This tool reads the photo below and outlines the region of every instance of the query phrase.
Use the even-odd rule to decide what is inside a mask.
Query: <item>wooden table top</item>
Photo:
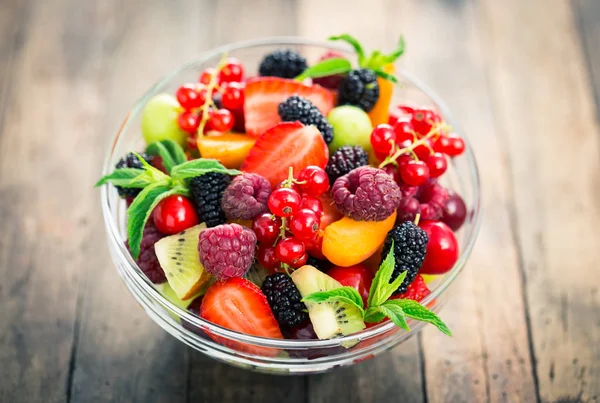
[[[347,0],[247,1],[127,0],[0,0],[0,8],[0,336],[0,402],[335,402],[584,402],[600,400],[600,178],[600,106],[600,1],[596,0]],[[109,259],[97,191],[91,186],[99,176],[105,150],[124,113],[152,81],[203,51],[226,42],[272,35],[297,35],[320,40],[342,31],[352,33],[371,47],[391,48],[401,32],[405,35],[409,49],[399,65],[416,73],[438,91],[453,109],[472,141],[482,174],[484,220],[476,247],[442,315],[455,333],[451,339],[430,328],[384,355],[351,368],[317,376],[277,377],[253,373],[219,364],[184,346],[153,323],[127,292]]]

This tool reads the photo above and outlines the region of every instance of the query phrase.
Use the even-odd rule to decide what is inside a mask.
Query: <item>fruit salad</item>
[[[312,64],[294,49],[279,49],[265,55],[259,66],[249,66],[225,54],[217,65],[202,71],[196,82],[182,83],[175,93],[161,93],[148,100],[142,113],[141,133],[147,145],[145,150],[130,150],[96,186],[112,184],[127,205],[127,248],[142,272],[166,299],[216,325],[245,334],[276,339],[330,339],[353,334],[387,321],[409,331],[408,320],[428,322],[450,336],[450,330],[431,309],[435,301],[420,304],[431,293],[427,283],[451,270],[459,256],[456,234],[469,212],[461,196],[445,188],[443,179],[449,160],[463,154],[466,145],[433,106],[391,103],[395,91],[403,91],[395,76],[394,62],[405,52],[403,39],[391,53],[376,51],[367,54],[357,39],[345,34],[328,39],[348,42],[355,50],[356,58],[329,51]],[[216,335],[206,334],[217,342],[224,342]]]

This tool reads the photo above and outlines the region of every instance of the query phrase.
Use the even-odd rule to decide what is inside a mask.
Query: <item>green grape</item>
[[[166,139],[172,140],[182,146],[186,145],[187,134],[178,127],[177,118],[181,108],[175,97],[169,94],[164,93],[156,95],[149,100],[142,113],[142,134],[147,144]]]
[[[343,105],[332,109],[328,114],[327,119],[334,129],[334,137],[329,147],[332,153],[344,145],[358,145],[362,147],[370,154],[372,147],[370,141],[370,136],[373,128],[369,117],[367,113],[358,107],[347,105]]]

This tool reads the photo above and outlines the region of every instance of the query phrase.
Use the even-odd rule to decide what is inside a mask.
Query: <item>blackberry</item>
[[[285,78],[294,78],[302,73],[307,67],[307,60],[297,52],[289,49],[279,49],[265,56],[261,62],[259,68],[259,76],[271,76]]]
[[[200,221],[206,223],[207,227],[214,227],[218,225],[223,224],[227,221],[225,214],[222,209],[221,204],[222,196],[230,181],[229,175],[214,172],[210,172],[193,178],[189,182],[189,186],[193,202]]]
[[[287,274],[281,273],[275,273],[266,277],[261,288],[271,308],[276,319],[281,326],[292,328],[301,324],[308,319],[307,308],[302,301],[302,297],[292,280]]]
[[[348,173],[357,167],[368,165],[368,153],[360,146],[343,146],[333,153],[329,159],[329,161],[325,169],[329,177],[330,183],[333,184],[336,179]]]
[[[310,255],[309,254],[306,264],[314,267],[320,271],[325,271],[325,268],[326,262],[322,260],[316,258]]]
[[[395,292],[395,294],[405,293],[410,285],[416,277],[425,257],[428,238],[427,233],[410,221],[405,221],[404,223],[397,225],[389,231],[383,246],[382,257],[382,262],[390,251],[392,242],[394,242],[394,249],[395,267],[390,282],[403,272],[407,271],[405,279]]]
[[[278,113],[283,121],[299,121],[306,125],[313,125],[317,127],[327,144],[331,143],[334,135],[333,128],[317,107],[309,100],[299,96],[293,95],[278,105]]]
[[[133,153],[129,153],[119,160],[115,167],[116,169],[123,168],[131,168],[144,169],[143,165]],[[142,189],[136,188],[128,188],[117,186],[115,186],[121,198],[134,198],[140,193]],[[152,157],[145,153],[141,153],[139,154],[146,162],[151,163]]]
[[[339,105],[347,104],[356,106],[368,112],[373,108],[379,98],[379,87],[376,74],[372,70],[366,69],[351,70],[346,77],[342,81],[339,88]]]

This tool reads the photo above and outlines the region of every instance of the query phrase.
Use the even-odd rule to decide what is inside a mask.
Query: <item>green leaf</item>
[[[406,274],[407,273],[402,274],[391,284],[389,283],[395,267],[394,248],[394,243],[392,240],[390,251],[380,266],[380,267],[375,276],[370,289],[367,306],[372,307],[379,306],[387,300],[397,288],[392,288],[399,278],[402,277],[402,279],[398,285],[402,282]]]
[[[407,331],[410,331],[410,328],[407,323],[405,318],[405,314],[402,309],[402,308],[397,305],[389,304],[386,303],[382,305],[377,307],[381,313],[388,317],[395,325]]]
[[[315,292],[303,298],[302,302],[315,303],[319,303],[337,300],[341,302],[348,303],[357,307],[363,312],[363,302],[361,296],[355,288],[347,286],[338,288],[327,291]]]
[[[333,75],[346,73],[352,70],[352,67],[350,61],[344,58],[331,58],[322,61],[314,65],[309,67],[301,74],[294,79],[299,80],[303,80],[307,78],[315,78]]]
[[[379,309],[379,307],[370,307],[365,311],[364,320],[365,322],[370,323],[377,323],[382,321],[385,317],[385,316]]]
[[[392,53],[387,55],[383,54],[379,51],[374,51],[365,62],[364,67],[362,64],[361,67],[372,69],[376,72],[381,70],[385,65],[392,63],[400,57],[404,53],[405,49],[405,42],[403,37],[401,36],[398,43],[396,50]]]
[[[433,312],[426,307],[413,300],[407,299],[397,299],[386,301],[383,305],[388,307],[392,306],[396,306],[402,309],[404,315],[412,319],[429,323],[435,326],[443,333],[449,336],[453,336],[447,325]]]
[[[155,182],[164,182],[166,183],[170,181],[170,177],[151,165],[143,158],[136,152],[132,152],[138,159],[141,163],[151,179]]]
[[[362,67],[364,67],[365,57],[364,51],[361,45],[357,39],[347,34],[341,34],[343,35],[332,36],[327,39],[333,41],[340,40],[345,41],[353,47],[358,56],[359,64]]]
[[[376,75],[385,79],[389,81],[394,83],[398,83],[398,79],[395,76],[385,72],[381,70],[376,70],[374,71]]]
[[[132,168],[119,168],[109,174],[102,177],[94,186],[98,187],[108,183],[111,183],[117,186],[128,187],[136,187],[134,186],[128,186],[129,184],[134,183],[134,180],[146,171],[142,169]]]
[[[171,172],[171,177],[174,179],[184,179],[199,176],[211,172],[216,172],[234,176],[241,174],[241,171],[226,168],[219,162],[217,160],[200,158],[183,163],[174,167]]]
[[[152,143],[148,146],[146,150],[149,154],[154,155],[159,155],[162,159],[165,166],[168,172],[172,172],[171,171],[174,166],[187,162],[187,158],[181,146],[171,140],[162,140],[157,142]]]

